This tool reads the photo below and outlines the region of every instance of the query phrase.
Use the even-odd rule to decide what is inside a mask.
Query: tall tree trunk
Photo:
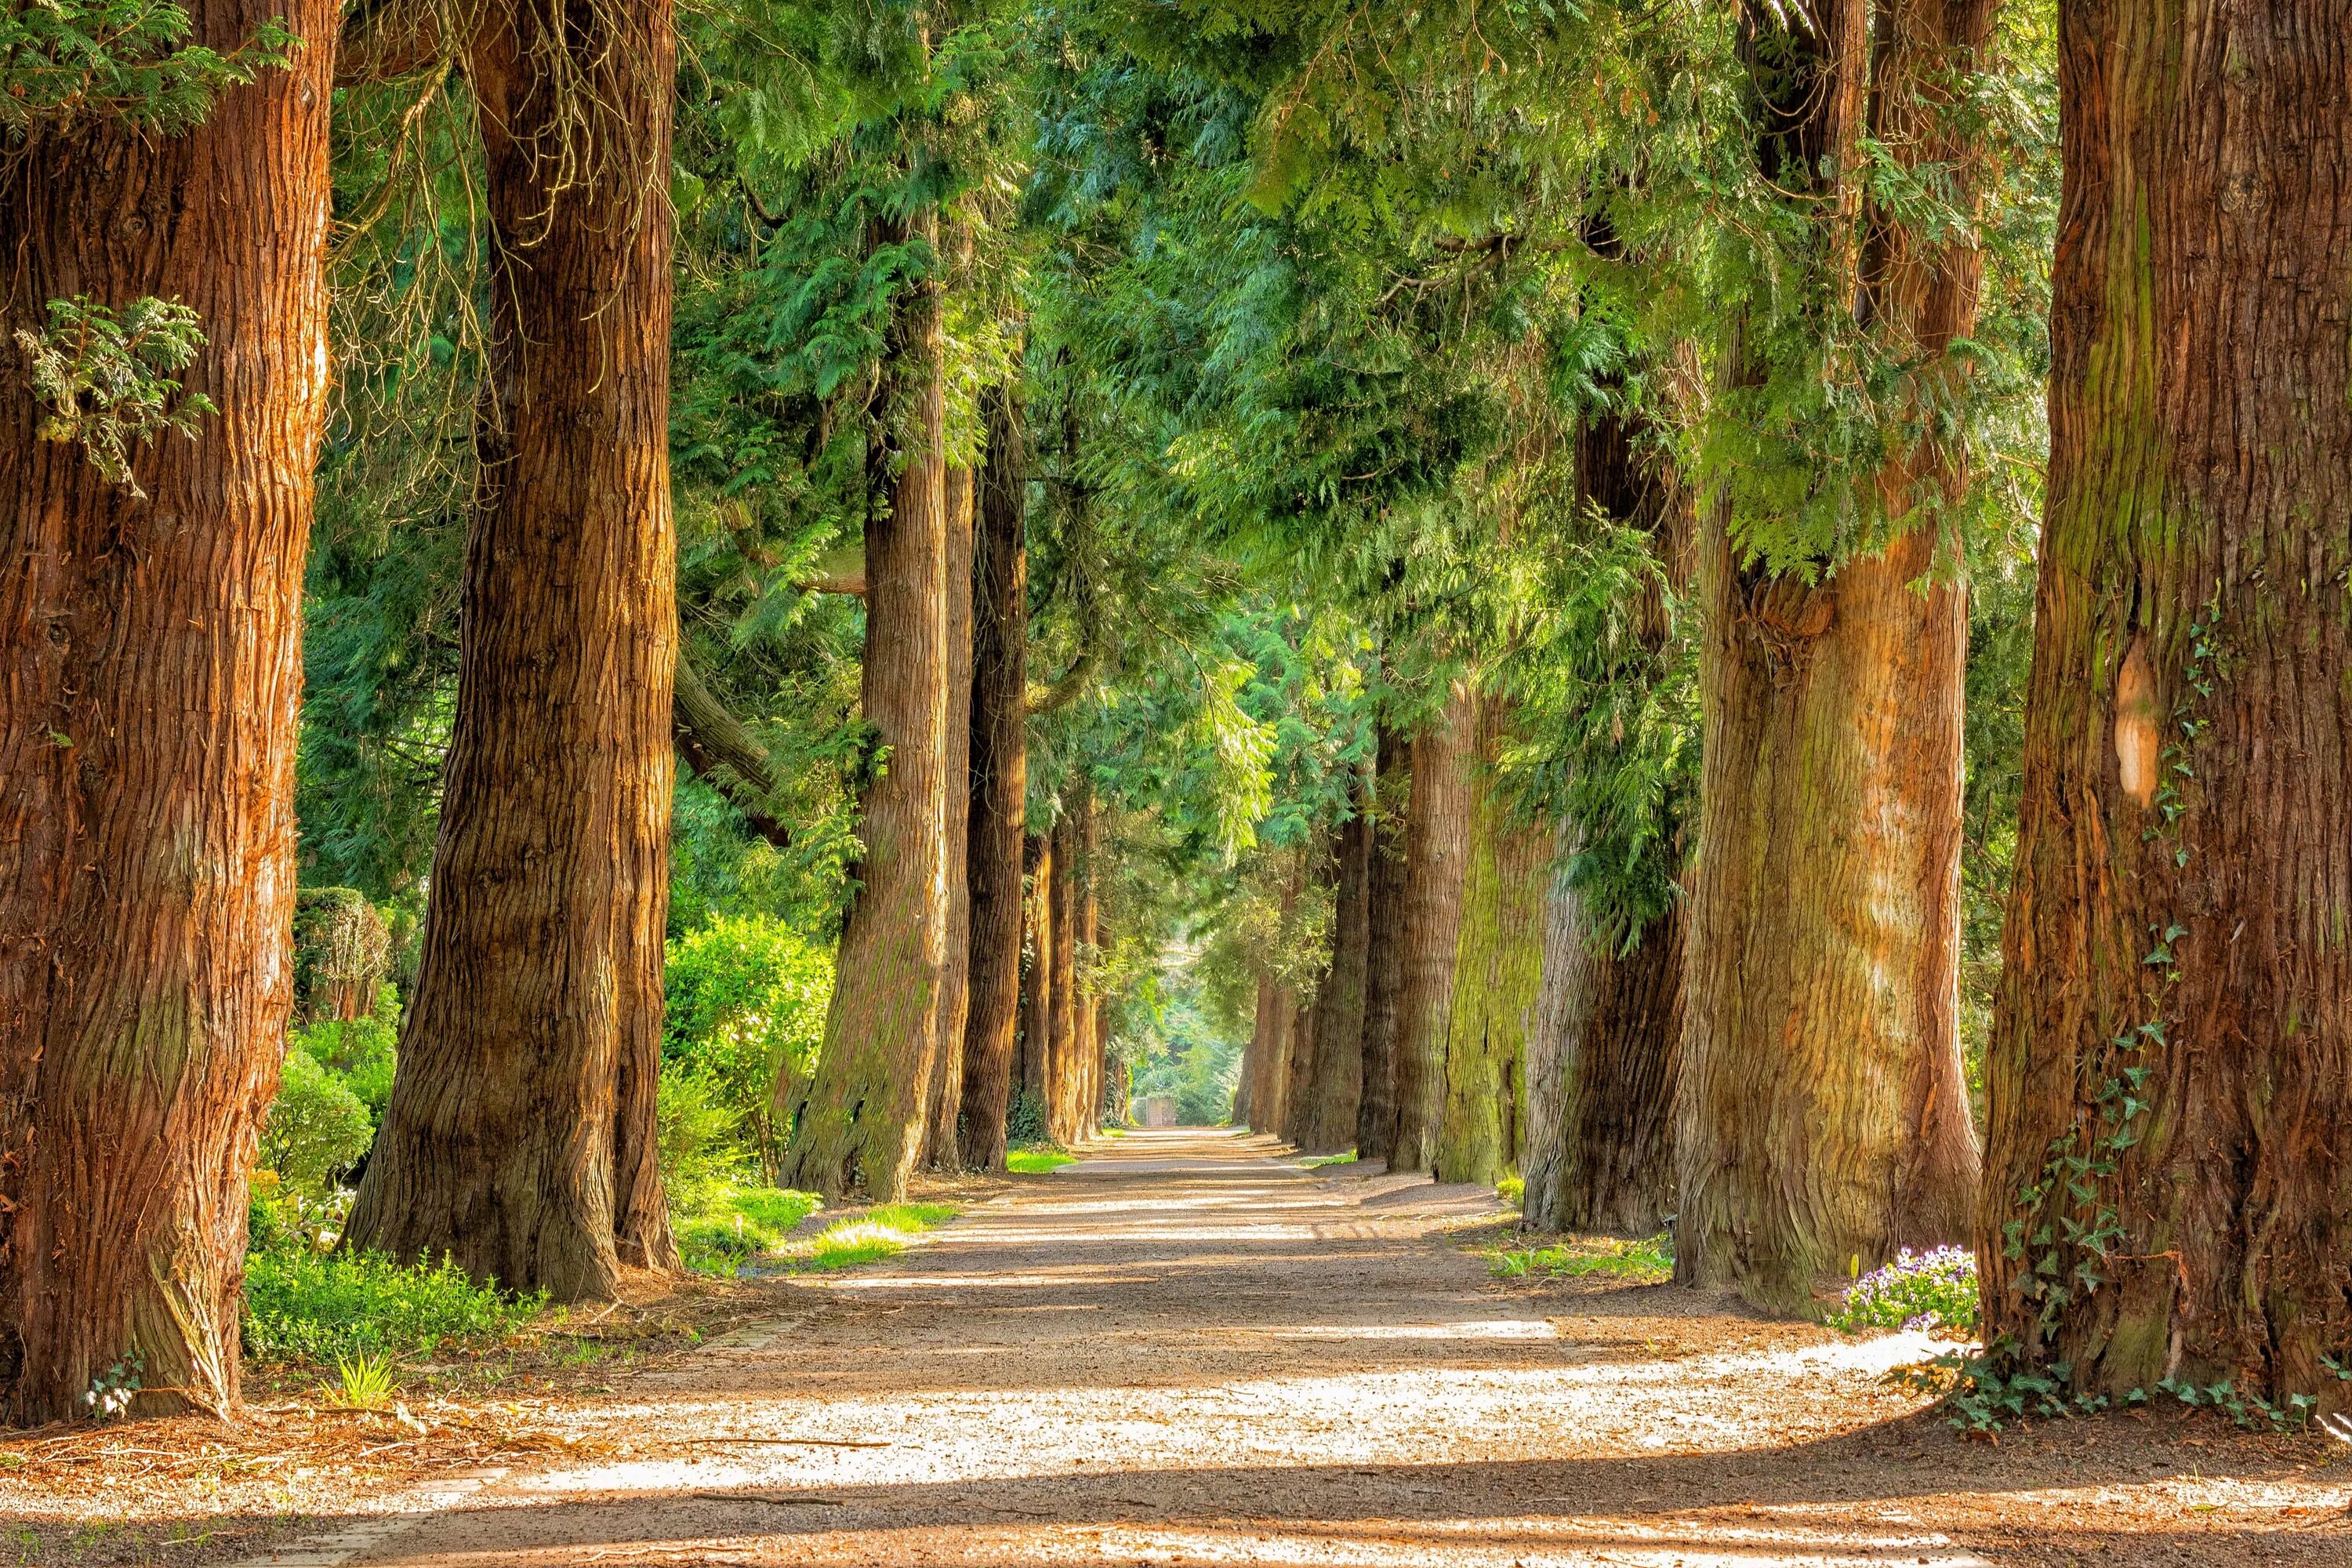
[[[1082,797],[1079,839],[1081,853],[1078,879],[1077,942],[1083,959],[1076,1005],[1076,1044],[1071,1112],[1075,1138],[1087,1139],[1097,1131],[1102,1066],[1105,1045],[1101,966],[1103,945],[1100,887],[1102,879],[1102,822],[1100,809],[1089,792]]]
[[[1542,984],[1544,904],[1554,835],[1515,821],[1493,780],[1492,766],[1507,737],[1508,706],[1491,698],[1477,703],[1476,745],[1471,771],[1468,845],[1455,962],[1455,994],[1446,1035],[1443,1114],[1433,1167],[1437,1180],[1490,1185],[1517,1168],[1523,1139],[1527,1047]]]
[[[1290,1049],[1285,1078],[1281,1134],[1288,1142],[1304,1147],[1305,1119],[1310,1105],[1318,1049],[1315,1029],[1318,1009],[1330,980],[1328,964],[1313,977],[1313,989],[1297,1001],[1296,1016],[1290,1033]],[[1306,898],[1311,905],[1319,904],[1322,889],[1335,887],[1339,866],[1339,836],[1336,830],[1313,841],[1306,852]],[[1336,957],[1336,938],[1331,944]]]
[[[1410,742],[1385,726],[1379,731],[1373,786],[1366,921],[1367,939],[1361,1079],[1356,1121],[1357,1148],[1360,1161],[1387,1161],[1395,1127],[1394,1047],[1398,997],[1402,981],[1406,830],[1409,810]]]
[[[1700,661],[1705,721],[1701,832],[1687,937],[1685,1030],[1676,1113],[1678,1278],[1701,1286],[1732,1286],[1768,1310],[1802,1310],[1823,1284],[1884,1260],[1898,1247],[1965,1237],[1979,1158],[1965,1095],[1958,1026],[1958,922],[1965,593],[1947,582],[1913,589],[1934,567],[1935,530],[1920,526],[1815,584],[1742,568],[1719,507],[1711,508],[1699,563],[1708,622]],[[1971,253],[1898,256],[1903,228],[1891,214],[1835,220],[1874,239],[1860,276],[1876,331],[1902,336],[1931,361],[1973,321],[1977,268]],[[1868,13],[1858,0],[1824,12],[1818,50],[1790,134],[1824,150],[1815,167],[1856,166]],[[1876,127],[1906,159],[1927,155],[1928,143],[1883,115],[1938,43],[1918,27],[1955,27],[1941,42],[1967,53],[1981,44],[1990,0],[1939,9],[1905,2],[1886,30]],[[1936,454],[1924,450],[1884,484],[1890,497],[1935,474]],[[1859,180],[1829,190],[1836,214],[1860,209]]]
[[[32,390],[15,357],[0,381],[0,492],[8,502],[0,539],[0,1396],[11,1419],[33,1424],[79,1416],[92,1382],[126,1356],[142,1366],[140,1413],[236,1407],[247,1186],[258,1120],[275,1088],[289,1015],[294,871],[293,773],[300,685],[300,593],[326,384],[324,250],[329,206],[327,112],[338,15],[317,0],[251,5],[194,0],[190,41],[228,51],[274,16],[310,41],[287,68],[226,91],[201,128],[161,138],[96,117],[70,134],[37,130],[10,152],[0,183],[8,330],[40,331],[46,300],[79,297],[118,310],[142,298],[177,299],[196,310],[208,342],[183,379],[218,405],[190,441],[170,435],[132,458],[145,496],[103,479],[74,445],[38,440]]]
[[[1598,944],[1576,894],[1563,878],[1556,878],[1548,901],[1544,987],[1528,1067],[1528,1154],[1526,1172],[1525,1218],[1533,1227],[1644,1237],[1655,1234],[1673,1212],[1672,1110],[1680,1048],[1684,910],[1679,903],[1644,929],[1629,953]]]
[[[1018,403],[1010,389],[999,386],[982,395],[988,449],[980,479],[973,566],[967,879],[970,902],[969,1009],[963,1049],[962,1157],[967,1168],[1003,1170],[1022,987],[1024,826],[1025,808],[1025,678],[1027,602],[1024,521],[1027,460]]]
[[[938,1035],[926,1120],[926,1164],[951,1172],[961,1165],[959,1134],[970,1002],[971,915],[968,860],[970,822],[973,648],[974,476],[971,468],[958,464],[948,470],[945,482],[944,619],[947,647],[943,837],[946,863],[945,952],[937,1019]]]
[[[2070,1363],[2075,1388],[2115,1395],[2165,1378],[2345,1407],[2352,1389],[2322,1364],[2352,1365],[2352,955],[2344,938],[2352,879],[2352,86],[2343,6],[2333,0],[2288,0],[2188,26],[2166,12],[2092,2],[2061,15],[2063,205],[2055,271],[2050,485],[2040,566],[2018,853],[1990,1066],[1991,1165],[1979,1243],[1987,1329],[2029,1363]]]
[[[1312,1063],[1296,1115],[1297,1143],[1310,1152],[1338,1152],[1349,1146],[1354,1137],[1362,1080],[1372,845],[1370,781],[1359,775],[1354,815],[1336,834],[1337,875],[1331,965],[1317,994]]]
[[[940,291],[934,279],[909,290],[896,306],[884,419],[870,443],[868,495],[888,503],[870,508],[866,526],[867,610],[861,690],[864,716],[888,751],[887,764],[861,797],[859,888],[845,924],[823,1050],[815,1074],[797,1097],[783,1171],[786,1183],[834,1194],[860,1191],[884,1202],[898,1199],[925,1143],[927,1097],[937,1050],[947,931],[946,769],[948,680],[943,366]],[[937,239],[937,216],[925,212],[903,227],[877,220],[877,247]]]
[[[1047,1099],[1050,1078],[1050,1054],[1055,1003],[1054,983],[1054,886],[1056,875],[1051,833],[1026,837],[1024,858],[1031,884],[1024,901],[1027,934],[1017,1091],[1028,1098],[1042,1116]]]
[[[1595,930],[1581,900],[1561,877],[1555,877],[1547,902],[1543,992],[1528,1059],[1528,1133],[1524,1211],[1530,1226],[1650,1237],[1674,1214],[1673,1106],[1680,1060],[1685,905],[1679,900],[1633,936],[1630,948]],[[1586,417],[1577,431],[1576,511],[1647,529],[1668,590],[1678,595],[1687,587],[1694,521],[1688,501],[1635,415]],[[1668,604],[1656,585],[1647,585],[1636,608],[1635,633],[1652,652],[1663,651],[1673,633]],[[1685,826],[1678,818],[1658,824],[1665,843],[1680,844]],[[1557,858],[1563,870],[1576,838],[1564,827]]]
[[[1079,899],[1080,855],[1078,823],[1075,807],[1057,820],[1054,831],[1052,1013],[1046,1062],[1047,1082],[1045,1106],[1049,1137],[1057,1143],[1067,1143],[1075,1136],[1072,1113],[1083,1006],[1077,986],[1077,955],[1080,929]]]
[[[1279,1136],[1288,1058],[1296,1014],[1292,991],[1269,973],[1258,981],[1255,1018],[1250,1049],[1253,1054],[1248,1089],[1250,1114],[1248,1125],[1255,1131]]]
[[[1402,916],[1403,940],[1392,1052],[1395,1119],[1387,1163],[1392,1171],[1417,1172],[1433,1169],[1444,1106],[1445,1051],[1453,1005],[1469,826],[1470,768],[1477,704],[1466,681],[1456,680],[1438,720],[1413,742]]]
[[[671,226],[666,195],[674,38],[668,5],[563,12],[564,37],[548,37],[540,11],[493,8],[467,54],[467,76],[482,107],[488,204],[501,262],[492,272],[491,389],[476,426],[481,473],[467,545],[458,689],[418,981],[401,1040],[399,1074],[343,1241],[404,1258],[448,1255],[473,1276],[572,1300],[612,1296],[621,1265],[676,1267],[654,1142],[674,754],[675,553],[667,473]]]

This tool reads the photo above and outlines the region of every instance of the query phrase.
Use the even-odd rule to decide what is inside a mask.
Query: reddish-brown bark
[[[1698,553],[1707,626],[1700,663],[1705,724],[1700,840],[1693,881],[1675,1136],[1679,1186],[1677,1277],[1702,1286],[1731,1286],[1768,1309],[1801,1310],[1823,1287],[1908,1246],[1966,1236],[1979,1162],[1958,1052],[1957,969],[1962,691],[1967,630],[1964,591],[1932,576],[1936,531],[1919,526],[1813,584],[1745,566],[1714,507]],[[1860,0],[1841,0],[1815,29],[1780,38],[1805,68],[1778,70],[1774,135],[1803,155],[1779,165],[1787,178],[1828,181],[1812,194],[1834,266],[1851,267],[1874,329],[1931,363],[1974,319],[1978,265],[1973,251],[1915,246],[1893,214],[1864,210],[1860,179],[1829,180],[1822,171],[1858,170],[1869,14]],[[1981,47],[1990,0],[1949,6],[1906,2],[1887,14],[1872,113],[1897,158],[1936,157],[1936,145],[1893,114],[1941,60]],[[1938,454],[1925,448],[1884,476],[1883,489],[1898,505],[1916,477],[1937,483]],[[1760,7],[1748,19],[1759,33],[1780,25]]]
[[[1025,808],[1025,691],[1027,597],[1024,532],[1026,456],[1018,403],[1009,389],[997,387],[982,399],[988,447],[980,479],[973,569],[967,880],[970,900],[969,1010],[964,1044],[961,1147],[964,1164],[977,1170],[1002,1170],[1005,1152],[1005,1117],[1013,1085],[1022,989],[1024,823]]]
[[[1359,777],[1355,815],[1335,833],[1336,879],[1331,964],[1316,994],[1312,1061],[1294,1110],[1294,1142],[1312,1152],[1338,1152],[1353,1144],[1363,1071],[1367,965],[1369,958],[1372,840],[1369,779]]]
[[[544,13],[493,8],[467,52],[467,78],[482,107],[488,204],[501,258],[492,275],[491,386],[476,430],[482,463],[466,566],[459,682],[419,977],[401,1041],[399,1075],[344,1239],[405,1258],[447,1254],[473,1275],[570,1300],[612,1295],[620,1265],[676,1266],[654,1143],[673,767],[672,686],[677,643],[667,446],[671,243],[667,193],[674,37],[667,3],[565,11],[562,39],[543,36]],[[575,119],[550,63],[562,55],[583,75],[595,104]]]
[[[1024,977],[1015,1089],[1041,1110],[1046,1102],[1055,1003],[1054,971],[1054,887],[1056,879],[1052,834],[1027,837],[1024,858],[1029,883],[1024,903]]]
[[[192,305],[209,342],[182,379],[217,405],[191,440],[170,435],[132,459],[144,499],[102,478],[76,446],[37,440],[37,408],[15,353],[1,380],[0,669],[0,1396],[11,1419],[36,1423],[82,1415],[90,1384],[125,1354],[141,1363],[141,1412],[236,1406],[246,1194],[258,1119],[275,1087],[289,1018],[301,583],[327,380],[323,259],[329,206],[327,108],[338,16],[317,0],[194,1],[191,41],[228,51],[274,16],[308,40],[289,67],[225,93],[204,125],[181,136],[153,137],[95,117],[71,131],[35,130],[0,168],[0,254],[8,277],[5,329],[40,330],[47,300],[81,298],[117,310],[150,295]]]
[[[2352,1388],[2322,1362],[2352,1367],[2352,30],[2337,0],[2199,12],[2085,0],[2059,19],[2063,198],[2055,268],[2050,485],[2041,554],[2016,871],[1990,1061],[1990,1158],[1979,1245],[1988,1337],[2032,1363],[2068,1363],[2077,1389],[2116,1396],[2170,1376],[2198,1386],[2229,1379],[2242,1396],[2352,1404]]]
[[[1401,968],[1392,1051],[1394,1125],[1386,1159],[1392,1171],[1427,1171],[1433,1166],[1444,1104],[1444,1056],[1452,1008],[1469,829],[1469,774],[1477,703],[1466,681],[1455,681],[1441,713],[1412,743],[1411,805],[1407,825]]]
[[[1380,731],[1373,785],[1366,921],[1365,991],[1360,1087],[1356,1122],[1357,1148],[1360,1160],[1387,1160],[1394,1130],[1393,1063],[1397,995],[1401,986],[1403,921],[1405,817],[1409,802],[1410,743],[1385,726]]]
[[[947,652],[942,838],[945,850],[945,942],[937,1023],[938,1036],[926,1113],[926,1164],[952,1171],[961,1164],[959,1133],[970,1001],[971,914],[967,860],[971,790],[971,770],[973,637],[974,475],[970,468],[959,465],[949,468],[945,480],[944,620]]]
[[[831,1194],[859,1192],[883,1201],[898,1199],[924,1145],[946,951],[947,643],[943,338],[938,282],[932,279],[908,290],[895,305],[884,416],[869,440],[866,624],[861,681],[861,705],[888,757],[860,799],[859,887],[845,924],[822,1056],[814,1077],[795,1097],[782,1181]],[[876,219],[877,247],[937,237],[937,215],[922,213],[905,225]]]

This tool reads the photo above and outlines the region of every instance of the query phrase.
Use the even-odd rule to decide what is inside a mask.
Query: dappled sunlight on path
[[[1496,1280],[1456,1233],[1503,1218],[1490,1194],[1345,1165],[1307,1169],[1265,1139],[1176,1130],[1102,1141],[1078,1163],[1017,1185],[889,1264],[806,1282],[797,1315],[742,1331],[568,1413],[618,1456],[605,1462],[507,1477],[389,1527],[264,1558],[286,1564],[853,1563],[1229,1563],[1766,1565],[2102,1561],[2342,1563],[2341,1480],[2274,1464],[2184,1462],[2177,1433],[2157,1447],[2119,1422],[1990,1446],[1958,1444],[1882,1374],[1932,1350],[1918,1335],[1848,1341],[1810,1325],[1768,1322],[1675,1288]]]

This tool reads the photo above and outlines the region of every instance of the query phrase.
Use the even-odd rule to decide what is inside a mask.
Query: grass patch
[[[516,1298],[477,1284],[446,1258],[439,1265],[402,1265],[383,1255],[328,1256],[292,1249],[251,1252],[246,1259],[244,1335],[245,1349],[257,1361],[327,1363],[379,1357],[425,1358],[443,1346],[481,1347],[508,1340],[546,1307],[544,1292]]]
[[[1351,1149],[1339,1153],[1305,1157],[1299,1163],[1303,1168],[1315,1168],[1357,1163],[1358,1152]]]
[[[1499,1199],[1516,1208],[1524,1209],[1524,1180],[1519,1175],[1504,1176],[1496,1184],[1496,1190]]]
[[[698,1195],[691,1212],[674,1215],[673,1231],[688,1268],[704,1274],[733,1275],[745,1261],[780,1248],[795,1227],[823,1205],[819,1194],[790,1189],[725,1186]]]
[[[1006,1157],[1006,1169],[1012,1173],[1033,1174],[1045,1173],[1057,1168],[1076,1163],[1076,1157],[1062,1150],[1045,1146],[1008,1150]]]
[[[951,1218],[959,1212],[955,1205],[940,1204],[897,1204],[877,1205],[860,1217],[839,1222],[806,1240],[783,1249],[793,1271],[832,1271],[879,1260],[899,1253],[920,1234]]]
[[[1656,1237],[1633,1241],[1600,1237],[1572,1238],[1547,1247],[1499,1248],[1488,1253],[1490,1272],[1497,1277],[1514,1278],[1533,1275],[1567,1278],[1603,1275],[1638,1283],[1664,1283],[1672,1279],[1674,1260],[1670,1233],[1661,1232]]]

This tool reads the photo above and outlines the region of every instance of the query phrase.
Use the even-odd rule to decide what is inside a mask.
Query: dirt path
[[[1878,1380],[1886,1366],[1927,1353],[1913,1335],[1852,1342],[1807,1326],[1759,1321],[1672,1287],[1501,1282],[1450,1235],[1495,1213],[1486,1194],[1275,1159],[1265,1142],[1217,1131],[1134,1133],[982,1207],[899,1259],[813,1286],[809,1310],[629,1380],[570,1415],[619,1458],[497,1479],[409,1519],[256,1560],[284,1564],[1026,1563],[1734,1564],[2062,1563],[2352,1564],[2346,1466],[2310,1437],[2246,1440],[2217,1424],[2151,1417],[2062,1426],[1990,1446],[1961,1443]]]

